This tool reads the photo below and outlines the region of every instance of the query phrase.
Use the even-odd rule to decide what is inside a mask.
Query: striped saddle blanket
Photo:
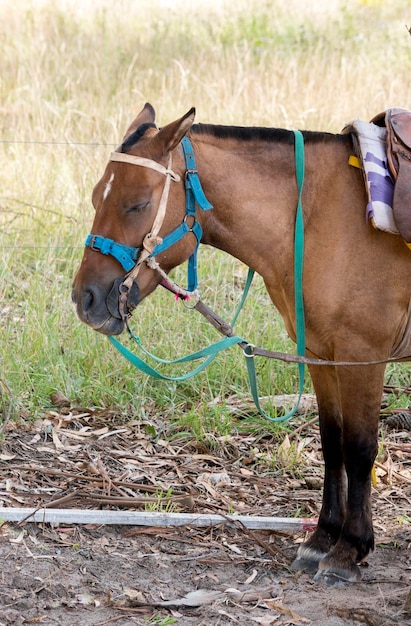
[[[399,234],[411,250],[411,112],[400,107],[394,107],[378,115],[369,123],[355,120],[342,131],[351,133],[357,152],[364,177],[368,196],[367,211],[367,217],[376,228],[395,234]]]

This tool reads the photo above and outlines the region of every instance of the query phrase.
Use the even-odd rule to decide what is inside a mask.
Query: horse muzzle
[[[122,313],[121,310],[120,298],[122,294],[121,287],[125,278],[121,277],[115,280],[108,293],[104,290],[95,286],[91,287],[78,287],[74,282],[72,293],[72,300],[78,317],[83,322],[95,330],[106,335],[118,335],[123,331],[125,326],[127,317],[131,315],[132,310],[136,307],[139,301],[139,289],[136,283],[133,282],[126,295],[126,300],[123,304]]]

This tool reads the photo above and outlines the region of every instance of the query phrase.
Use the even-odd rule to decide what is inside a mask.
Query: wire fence
[[[119,145],[118,143],[85,142],[79,142],[57,141],[48,141],[26,140],[8,140],[0,139],[0,144],[6,144],[29,145],[55,145],[78,146],[103,147],[115,147]]]

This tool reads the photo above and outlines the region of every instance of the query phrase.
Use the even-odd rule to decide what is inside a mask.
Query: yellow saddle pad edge
[[[362,167],[360,161],[357,156],[351,155],[348,162],[349,164],[350,165],[357,168],[362,169]]]

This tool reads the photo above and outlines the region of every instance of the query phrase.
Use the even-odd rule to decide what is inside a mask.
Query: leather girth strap
[[[389,169],[394,181],[393,212],[394,219],[399,232],[409,247],[411,247],[411,112],[402,108],[396,107],[387,110],[374,118],[371,122],[387,129],[387,158]]]

